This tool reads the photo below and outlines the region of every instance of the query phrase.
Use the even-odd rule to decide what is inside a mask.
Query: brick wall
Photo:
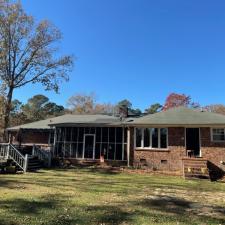
[[[134,152],[134,161],[133,165],[136,166],[140,164],[146,166],[155,170],[176,171],[181,171],[182,169],[182,161],[181,159],[186,155],[185,144],[185,133],[184,128],[180,128],[176,127],[178,128],[168,128],[168,149],[166,150],[162,149],[152,150],[154,149],[149,150],[145,149],[134,149],[134,145],[133,144],[132,148]]]
[[[158,150],[134,149],[134,142],[131,148],[131,152],[132,150],[134,155],[133,160],[133,165],[136,166],[140,165],[142,166],[146,166],[153,169],[157,170],[176,171],[182,171],[182,158],[186,157],[185,138],[185,128],[168,128],[168,150]],[[225,142],[211,142],[210,128],[201,128],[201,150],[202,158],[208,160],[215,165],[221,169],[225,170],[225,165],[221,165],[221,161],[225,161]],[[132,138],[134,140],[133,135]]]
[[[21,133],[13,132],[11,134],[11,142],[14,144],[48,144],[49,136],[49,132],[45,131],[34,131],[26,130],[28,131],[19,132]]]
[[[225,162],[225,142],[213,142],[211,141],[211,137],[210,128],[201,128],[201,156],[205,159],[209,160],[209,161],[217,166],[222,169],[225,170],[225,165],[221,164],[221,161]]]

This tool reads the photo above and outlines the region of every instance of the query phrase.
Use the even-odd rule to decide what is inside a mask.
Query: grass
[[[225,224],[225,183],[213,182],[202,180],[183,180],[182,178],[176,177],[157,175],[118,173],[111,173],[107,171],[88,168],[84,169],[54,170],[42,170],[37,173],[32,173],[12,175],[0,175],[0,225],[48,225],[59,225],[82,224],[86,225],[99,224],[134,224],[138,225],[165,224],[187,225]]]

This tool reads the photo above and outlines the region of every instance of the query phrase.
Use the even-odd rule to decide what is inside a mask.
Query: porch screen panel
[[[123,137],[123,128],[116,128],[116,142],[118,143],[122,143]]]
[[[59,142],[57,145],[57,153],[59,157],[63,157],[63,143]]]
[[[94,158],[99,160],[101,155],[104,155],[105,160],[126,160],[127,155],[126,151],[127,135],[127,128],[103,127],[99,127],[95,128],[91,127],[66,127],[62,128],[56,128],[56,132],[55,155],[59,157],[69,157],[81,159],[84,157],[84,134],[95,134],[95,139]]]
[[[70,142],[71,140],[71,135],[72,131],[71,133],[72,129],[70,127],[66,127],[68,128],[65,128],[65,138],[66,136],[65,140],[66,142]]]
[[[77,158],[83,158],[83,143],[78,143],[77,152]]]
[[[68,157],[67,158],[71,157],[71,152],[70,145],[72,144],[68,143],[64,143],[64,157]]]
[[[104,156],[105,159],[108,159],[107,154],[108,156],[108,143],[102,143],[102,150],[101,151]]]
[[[78,140],[78,128],[77,127],[73,127],[72,130],[72,140],[70,141],[74,142],[77,142]]]
[[[122,160],[123,158],[123,146],[124,140],[123,142],[124,138],[124,129],[122,128],[116,128],[116,149],[115,156],[115,160]]]
[[[100,143],[96,143],[95,146],[95,159],[100,159],[101,151],[101,144]]]
[[[78,140],[80,143],[83,143],[84,139],[83,141],[84,137],[84,128],[83,127],[79,127],[78,131],[79,129]]]
[[[123,160],[127,160],[127,144],[124,144],[124,153]]]
[[[100,159],[100,157],[102,154],[102,149],[101,151],[102,143],[101,145],[102,141],[102,128],[99,128],[99,127],[95,129],[95,137],[96,141],[95,148],[95,159]]]
[[[122,156],[123,152],[122,154],[123,146],[122,144],[116,144],[116,155],[115,159],[118,160],[122,160]]]
[[[98,143],[102,142],[101,138],[102,134],[101,135],[102,128],[96,128],[96,143]]]
[[[110,143],[114,143],[115,141],[115,128],[109,128],[109,141]]]
[[[76,158],[77,150],[77,143],[72,143],[71,146],[71,156],[72,158]]]
[[[102,142],[104,143],[108,143],[108,128],[104,127],[103,129],[102,127]]]
[[[115,144],[113,143],[109,143],[108,148],[108,159],[110,160],[114,160],[115,158]]]

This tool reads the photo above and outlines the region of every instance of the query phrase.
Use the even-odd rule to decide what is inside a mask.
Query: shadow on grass
[[[133,221],[132,216],[134,216],[130,213],[125,211],[122,207],[116,206],[111,206],[103,205],[105,206],[93,205],[95,206],[82,207],[78,210],[72,215],[60,215],[47,222],[46,224],[51,225],[56,225],[60,224],[67,225],[77,224],[81,224],[85,225],[90,224],[100,225],[101,224],[110,225],[129,224]]]
[[[132,221],[132,215],[128,212],[125,211],[122,207],[105,205],[103,206],[95,205],[89,206],[78,203],[74,205],[68,200],[68,196],[62,195],[52,195],[48,196],[45,196],[40,199],[32,200],[28,199],[16,198],[8,200],[0,201],[0,209],[7,211],[7,214],[0,223],[0,225],[21,225],[28,224],[30,223],[24,223],[23,219],[29,217],[30,221],[34,221],[36,222],[31,224],[51,225],[55,225],[90,224],[104,224],[111,225],[118,224],[116,225],[127,223]]]
[[[40,199],[31,199],[17,198],[6,200],[1,200],[0,203],[0,207],[1,209],[5,209],[12,213],[15,213],[19,215],[37,215],[43,213],[40,211],[45,210],[52,210],[58,207],[59,203],[59,201],[61,205],[63,203],[63,199],[62,201],[61,196],[55,195],[49,195],[45,197]]]
[[[113,166],[105,167],[92,166],[80,165],[75,165],[77,166],[73,166],[70,168],[71,167],[67,168],[52,168],[56,171],[66,171],[79,170],[85,172],[93,173],[97,174],[112,175],[120,174],[121,172],[120,168],[118,167],[111,167]]]
[[[161,213],[175,215],[180,222],[184,222],[184,218],[190,218],[190,220],[194,219],[209,224],[225,224],[225,208],[223,207],[204,205],[198,203],[175,197],[167,196],[156,196],[153,198],[143,199],[143,200],[137,203],[136,204],[136,205],[160,212]]]

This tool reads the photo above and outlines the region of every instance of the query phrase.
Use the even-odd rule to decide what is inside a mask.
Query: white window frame
[[[168,140],[168,128],[164,127],[135,127],[134,130],[134,143],[135,149],[153,150],[168,150],[169,143]],[[151,128],[149,129],[156,128],[158,129],[158,145],[157,149],[156,147],[152,147],[152,132],[150,132],[150,146],[148,147],[144,147],[144,129],[146,129],[147,128]],[[161,135],[159,134],[161,134],[160,129],[166,129],[167,133],[167,138],[166,136],[167,142],[167,147],[165,148],[161,148],[161,143],[160,139]],[[141,147],[137,147],[136,144],[136,129],[141,129]]]
[[[211,129],[211,133],[210,131],[211,135],[211,142],[223,142],[221,143],[225,142],[225,128],[218,127],[214,127],[212,128]],[[224,140],[214,140],[213,137],[214,136],[213,131],[215,129],[223,129],[224,131]]]

